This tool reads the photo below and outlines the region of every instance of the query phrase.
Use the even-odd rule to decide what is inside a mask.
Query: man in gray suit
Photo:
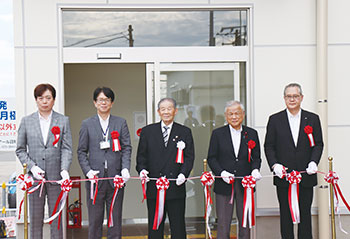
[[[110,88],[104,87],[99,87],[94,91],[93,98],[94,104],[97,110],[97,114],[83,121],[81,127],[79,135],[78,157],[80,165],[84,174],[90,179],[94,179],[95,176],[102,177],[113,177],[120,174],[126,182],[130,177],[131,145],[128,127],[125,119],[110,114],[111,109],[114,101],[114,93]],[[107,216],[111,206],[114,190],[113,180],[100,180],[98,183],[98,191],[96,201],[94,205],[90,193],[90,182],[86,182],[88,212],[89,216],[89,239],[97,239],[102,238],[102,229],[104,217],[104,208],[107,207]],[[121,223],[122,225],[122,208],[124,188],[118,190],[113,210],[113,222],[114,226],[108,228],[107,239],[114,239],[121,238],[122,232]],[[115,143],[113,139],[116,133],[120,144],[120,149]]]
[[[39,84],[34,91],[34,96],[39,110],[23,118],[19,126],[17,143],[16,154],[22,164],[26,163],[30,173],[37,180],[52,180],[62,182],[69,178],[68,171],[72,161],[72,140],[68,116],[67,117],[52,110],[55,101],[56,93],[55,88],[49,84]],[[30,238],[40,239],[43,238],[43,225],[45,198],[48,197],[49,214],[52,214],[57,199],[61,191],[59,183],[45,183],[42,196],[39,197],[39,190],[29,195],[30,215]],[[62,226],[57,230],[58,219],[55,219],[51,226],[51,238],[62,238]]]

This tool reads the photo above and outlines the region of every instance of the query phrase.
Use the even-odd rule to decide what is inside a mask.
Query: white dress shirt
[[[238,130],[234,129],[231,125],[229,125],[231,136],[232,141],[234,150],[236,157],[238,157],[239,150],[241,141],[241,137],[242,127]]]
[[[289,124],[291,131],[293,139],[295,146],[297,146],[299,132],[301,119],[301,110],[299,110],[299,111],[296,115],[292,115],[287,108],[287,112]]]
[[[104,120],[100,117],[101,116],[97,114],[99,118],[99,121],[103,131],[103,137],[105,141],[108,141],[108,137],[109,125],[109,121],[110,115],[108,116],[106,120]],[[107,170],[107,160],[105,160],[105,167]]]
[[[39,117],[40,125],[43,141],[45,146],[46,144],[48,135],[52,117],[52,110],[48,118],[46,120],[38,111]]]

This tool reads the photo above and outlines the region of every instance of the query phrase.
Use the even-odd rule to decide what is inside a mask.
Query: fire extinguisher
[[[79,219],[78,212],[74,212],[73,210],[77,208],[81,208],[80,207],[81,204],[79,200],[76,200],[75,202],[69,205],[69,214],[70,218],[69,219],[73,224],[75,226],[79,224]]]

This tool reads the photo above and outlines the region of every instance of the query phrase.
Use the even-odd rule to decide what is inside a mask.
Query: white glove
[[[89,179],[93,179],[95,178],[93,177],[98,175],[100,171],[91,170],[90,169],[86,175]]]
[[[127,168],[123,168],[125,169],[122,169],[121,174],[122,177],[125,182],[127,182],[130,178],[129,170]]]
[[[44,171],[39,167],[35,165],[35,166],[32,167],[30,171],[32,172],[34,178],[38,179],[39,180],[43,180],[45,175],[45,171]]]
[[[68,171],[64,170],[62,170],[60,174],[62,178],[62,179],[57,182],[60,184],[62,184],[65,180],[69,180],[70,178]]]
[[[177,178],[176,181],[176,185],[179,186],[181,185],[186,181],[185,176],[184,174],[180,173]]]
[[[224,181],[228,184],[230,184],[230,179],[235,177],[234,174],[232,174],[224,170],[224,171],[221,172],[221,176]]]
[[[141,179],[145,179],[147,183],[148,182],[150,181],[150,180],[148,176],[149,172],[147,170],[143,169],[142,171],[141,169],[140,175]]]
[[[287,167],[286,169],[283,165],[276,163],[273,167],[273,171],[279,178],[283,178],[281,177],[285,176],[286,172]]]
[[[254,169],[251,174],[251,176],[253,176],[257,182],[258,181],[261,179],[262,179],[262,175],[260,173],[258,169]]]
[[[313,161],[311,161],[308,165],[308,167],[306,169],[307,174],[311,175],[314,174],[318,171],[318,167],[316,163]]]

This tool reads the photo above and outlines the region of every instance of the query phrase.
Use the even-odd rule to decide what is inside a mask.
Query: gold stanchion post
[[[329,184],[330,190],[330,194],[331,212],[331,219],[332,235],[332,239],[336,239],[335,219],[334,204],[334,192],[333,185],[331,184]],[[328,157],[329,163],[329,171],[333,171],[333,157]]]
[[[208,236],[208,230],[206,224],[206,222],[207,218],[206,218],[208,215],[207,216],[205,212],[205,223],[204,221],[205,227],[205,239],[206,239],[210,238]],[[203,171],[206,172],[207,170],[207,159],[203,159]],[[204,208],[206,204],[205,199],[205,195],[204,197]],[[210,191],[209,193],[211,193]]]
[[[24,191],[24,239],[28,239],[28,204],[27,191]],[[23,174],[25,175],[27,172],[27,165],[25,164],[23,164]]]

